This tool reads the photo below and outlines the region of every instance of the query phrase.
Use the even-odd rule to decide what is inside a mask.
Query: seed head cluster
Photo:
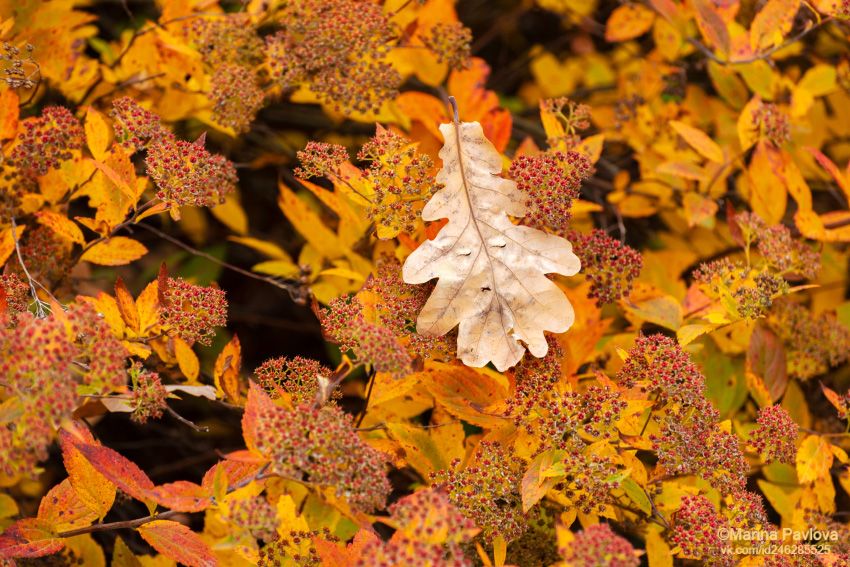
[[[72,151],[81,149],[83,144],[83,128],[77,119],[67,108],[58,106],[47,106],[42,112],[40,117],[27,119],[22,124],[22,131],[19,135],[17,143],[10,154],[10,158],[25,175],[35,177],[45,175],[49,170],[58,168],[61,162],[71,159]]]
[[[593,169],[590,160],[583,154],[573,151],[564,152],[557,151],[530,156],[520,156],[512,162],[509,172],[510,176],[517,184],[518,189],[526,196],[527,213],[523,221],[526,225],[565,236],[568,232],[572,203],[579,195],[581,183],[592,175]]]
[[[583,234],[572,230],[567,238],[573,243],[575,253],[581,261],[582,270],[591,282],[589,297],[597,299],[600,304],[611,303],[628,296],[631,290],[633,282],[639,275],[642,267],[642,257],[638,251],[611,237],[602,230],[594,229],[590,234]]]
[[[225,326],[227,318],[227,302],[224,291],[216,287],[205,287],[189,283],[182,278],[168,278],[166,289],[162,290],[164,308],[162,312],[162,321],[169,331],[189,343],[197,342],[208,346],[215,335],[215,327]]]
[[[318,376],[328,377],[332,374],[331,370],[315,360],[297,356],[292,358],[282,357],[267,360],[254,371],[258,382],[269,396],[273,399],[279,398],[284,395],[289,395],[293,404],[311,403],[315,401],[319,387]],[[341,397],[341,393],[337,389],[332,395],[332,399],[337,399]]]

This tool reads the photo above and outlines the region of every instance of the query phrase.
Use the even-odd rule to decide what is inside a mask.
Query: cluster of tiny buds
[[[426,336],[415,332],[415,321],[433,289],[433,284],[413,285],[406,284],[401,278],[401,265],[396,259],[384,257],[376,262],[377,271],[368,278],[363,289],[378,294],[381,300],[379,304],[379,317],[381,324],[406,343],[411,351],[425,358],[435,357],[446,358],[453,357],[456,342],[450,334],[439,337]]]
[[[323,564],[314,542],[316,538],[335,543],[339,541],[337,537],[332,534],[327,527],[320,530],[295,530],[291,529],[286,533],[265,546],[260,552],[258,567],[319,567]]]
[[[400,343],[391,329],[367,320],[363,313],[363,306],[356,297],[342,297],[333,299],[321,313],[321,323],[324,334],[338,345],[343,352],[351,350],[358,361],[370,364],[379,372],[387,372],[396,376],[402,376],[410,370],[413,361],[411,356]]]
[[[166,289],[162,290],[163,302],[162,321],[169,331],[189,343],[197,342],[208,346],[215,335],[215,328],[226,324],[228,306],[224,291],[216,287],[205,287],[189,283],[182,278],[168,278]]]
[[[81,362],[86,361],[83,381],[94,392],[105,394],[123,389],[126,384],[126,374],[125,367],[128,354],[121,342],[112,332],[109,326],[91,304],[79,302],[72,305],[67,311],[67,315],[78,351],[76,361]]]
[[[630,388],[639,383],[643,384],[648,391],[658,395],[658,399],[661,403],[671,400],[687,407],[692,407],[704,401],[704,378],[697,367],[675,339],[659,334],[638,336],[634,345],[629,351],[628,357],[618,373],[618,380],[626,388]]]
[[[734,298],[736,311],[742,317],[752,319],[761,318],[769,311],[776,297],[786,294],[790,286],[781,276],[765,271],[756,271],[747,267],[741,262],[734,262],[728,258],[713,261],[701,264],[693,274],[695,281],[702,285],[704,290],[713,297],[721,297],[729,293]]]
[[[258,83],[256,75],[252,70],[244,66],[235,64],[225,64],[217,67],[212,79],[210,98],[213,104],[213,117],[219,124],[231,128],[237,133],[244,133],[248,130],[257,113],[263,106],[266,95]]]
[[[776,302],[767,319],[768,326],[785,342],[789,373],[794,376],[804,380],[825,372],[831,367],[837,366],[847,361],[850,356],[850,330],[839,321],[834,313],[823,313],[815,315],[804,306],[787,300]]]
[[[395,97],[402,76],[384,59],[395,40],[394,30],[379,4],[351,0],[302,0],[287,7],[280,21],[286,22],[284,29],[266,37],[266,53],[271,77],[285,89],[292,89],[304,83],[324,102],[331,104],[335,110],[347,113],[377,111],[384,102]]]
[[[34,50],[34,46],[28,43],[24,45],[25,57],[21,57],[21,49],[7,42],[3,42],[2,47],[2,53],[0,53],[0,61],[5,61],[9,65],[2,70],[6,77],[2,79],[11,89],[21,88],[26,89],[32,89],[36,84],[32,77],[37,74],[37,65],[32,56]],[[35,67],[35,69],[30,69],[27,67]]]
[[[782,406],[773,405],[764,408],[759,411],[756,422],[757,426],[750,434],[750,444],[766,462],[779,462],[793,465],[796,455],[796,442],[799,432],[798,427],[791,416]]]
[[[591,282],[589,297],[594,298],[601,304],[612,303],[628,296],[634,281],[639,275],[642,267],[642,257],[638,251],[611,237],[604,230],[594,229],[589,235],[571,231],[567,237],[573,244],[575,253],[581,261],[582,270]]]
[[[474,521],[477,526],[482,529],[482,535],[488,542],[500,534],[507,542],[517,538],[528,528],[522,510],[522,500],[519,489],[525,465],[524,461],[508,453],[505,448],[494,442],[482,441],[477,450],[477,459],[462,469],[458,460],[453,461],[451,470],[443,470],[433,475],[432,481],[447,491],[450,500],[464,516]]]
[[[6,317],[6,321],[10,324],[14,324],[17,319],[18,314],[25,312],[28,308],[30,293],[29,286],[20,278],[14,272],[9,274],[0,274],[0,318]]]
[[[223,64],[231,64],[249,67],[259,65],[263,59],[264,42],[256,32],[255,27],[246,13],[232,13],[227,15],[217,14],[213,17],[205,18],[195,17],[187,22],[188,33],[192,36],[206,65],[214,69]]]
[[[341,166],[351,158],[345,147],[341,145],[322,142],[309,141],[303,150],[298,151],[296,156],[301,165],[295,169],[296,176],[304,178],[323,177],[333,180],[338,177]]]
[[[26,231],[19,243],[20,252],[30,276],[36,281],[44,285],[54,285],[64,280],[73,267],[73,261],[71,257],[71,245],[69,241],[59,236],[51,229],[45,226],[40,225]],[[23,276],[23,269],[19,263],[8,264],[6,269]]]
[[[319,387],[318,376],[330,377],[332,371],[315,360],[297,356],[292,358],[282,357],[267,360],[254,371],[259,383],[272,399],[279,398],[284,395],[289,395],[293,404],[310,403],[315,401]],[[339,399],[342,395],[339,390],[335,390],[331,396],[332,400]]]
[[[130,419],[143,425],[151,419],[159,419],[166,408],[168,393],[162,383],[158,373],[142,369],[140,365],[136,364],[130,370],[133,387],[130,402],[133,408]]]
[[[352,507],[368,512],[383,508],[391,487],[386,476],[384,455],[363,442],[354,428],[351,416],[343,412],[338,406],[330,404],[320,407],[309,404],[298,405],[291,409],[277,406],[269,401],[258,409],[254,439],[257,449],[272,461],[272,469],[278,474],[299,479],[308,479],[312,483],[334,487],[338,495],[345,497]]]
[[[72,151],[82,148],[83,140],[83,128],[77,119],[66,107],[50,106],[43,109],[40,117],[27,119],[22,124],[23,128],[9,158],[28,175],[39,176],[46,174],[51,168],[55,169],[59,167],[61,162],[72,158]]]
[[[511,178],[516,181],[518,189],[526,196],[527,213],[523,223],[538,229],[547,229],[562,236],[567,233],[573,200],[578,198],[581,183],[591,175],[593,170],[591,162],[584,154],[573,151],[564,152],[557,151],[531,156],[520,156],[512,162],[509,172]]]
[[[234,190],[237,182],[236,169],[230,161],[220,154],[213,154],[204,148],[203,139],[193,142],[175,139],[169,135],[157,140],[150,145],[145,163],[148,173],[157,186],[156,196],[167,204],[174,206],[192,205],[205,207],[214,206],[223,202],[226,195]]]
[[[266,543],[272,543],[277,537],[276,529],[278,524],[276,508],[271,504],[266,496],[259,495],[252,497],[239,499],[231,504],[229,512],[229,521],[250,533],[252,537]]]
[[[374,197],[369,210],[369,218],[381,226],[389,227],[395,232],[403,231],[410,234],[414,232],[423,205],[439,187],[434,178],[433,171],[433,163],[430,157],[416,151],[416,145],[405,138],[389,130],[379,126],[375,136],[363,146],[358,154],[358,159],[369,162],[371,166],[363,172],[364,177],[373,185]]]
[[[744,243],[747,248],[752,241],[757,241],[757,247],[759,252],[768,264],[783,275],[798,275],[811,280],[816,277],[820,269],[820,253],[802,241],[794,238],[789,228],[781,224],[769,226],[755,213],[743,212],[734,216],[733,221],[741,231],[744,238]]]
[[[562,122],[567,133],[571,135],[590,127],[590,106],[578,103],[565,97],[541,100],[541,109],[545,112],[556,115]]]
[[[470,63],[472,35],[471,30],[459,22],[439,22],[432,27],[422,39],[424,45],[430,49],[441,63],[446,62],[451,69],[460,70],[468,68]]]
[[[567,565],[573,567],[638,567],[640,563],[639,554],[629,541],[615,533],[608,524],[600,523],[589,527],[575,534],[573,541],[564,549],[559,550]]]
[[[759,126],[761,136],[778,147],[791,139],[791,127],[788,115],[781,110],[776,104],[762,102],[755,113],[755,118]]]
[[[3,378],[5,393],[8,397],[18,397],[22,411],[20,416],[0,426],[0,440],[4,449],[0,453],[0,472],[8,476],[32,471],[37,462],[47,458],[47,450],[54,437],[56,428],[62,420],[70,417],[76,406],[76,383],[72,378],[71,368],[78,349],[69,341],[64,322],[53,316],[38,318],[28,312],[19,313],[16,326],[12,328],[0,327],[0,374]]]
[[[542,358],[532,357],[524,357],[514,369],[515,392],[513,396],[507,400],[505,414],[513,417],[517,426],[527,423],[532,413],[545,397],[547,393],[552,391],[555,384],[562,375],[562,367],[561,362],[565,355],[564,349],[554,335],[547,335],[548,350],[546,355]]]
[[[116,142],[128,151],[133,152],[143,149],[151,142],[169,134],[164,130],[159,116],[152,112],[141,107],[136,101],[129,97],[121,97],[112,102],[113,107],[110,114],[113,120],[113,126]]]
[[[669,537],[671,542],[680,548],[683,556],[694,559],[703,560],[705,564],[731,566],[735,564],[734,557],[723,555],[722,550],[725,543],[721,538],[721,528],[726,527],[726,521],[718,512],[713,503],[703,496],[699,495],[687,495],[682,498],[680,507],[673,516],[673,529]]]

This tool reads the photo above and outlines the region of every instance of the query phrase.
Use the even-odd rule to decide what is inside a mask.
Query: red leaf
[[[48,522],[35,518],[26,518],[18,521],[6,529],[0,536],[0,559],[23,558],[36,558],[56,553],[64,548],[64,542],[56,537]]]
[[[210,548],[201,538],[186,526],[177,522],[166,520],[157,520],[140,526],[137,530],[145,541],[151,545],[155,550],[169,558],[191,567],[204,567],[217,565],[217,561]]]
[[[252,461],[238,459],[234,460],[230,460],[230,455],[227,455],[228,460],[221,461],[208,470],[202,481],[202,486],[207,492],[212,493],[216,472],[220,467],[226,476],[229,486],[231,487],[256,474],[264,462],[257,461],[256,457],[245,451],[238,451],[237,455],[245,454],[251,456]]]
[[[178,481],[154,487],[151,492],[151,497],[160,505],[169,509],[182,512],[198,512],[204,510],[211,505],[211,492],[198,484],[187,481]]]
[[[781,341],[773,332],[761,325],[757,325],[752,334],[746,360],[747,368],[763,379],[773,402],[777,401],[785,391],[788,381],[786,362],[786,354]]]
[[[77,445],[80,451],[95,468],[99,472],[119,488],[131,496],[141,501],[146,502],[152,500],[152,491],[154,484],[146,474],[134,463],[113,450],[103,446],[85,445]]]

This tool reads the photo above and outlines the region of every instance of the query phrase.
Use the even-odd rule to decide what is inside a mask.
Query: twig
[[[49,312],[49,305],[38,297],[36,286],[37,282],[33,279],[26,266],[20,248],[19,241],[17,235],[17,226],[15,218],[11,216],[12,236],[17,257],[20,265],[28,282],[33,299],[36,306],[36,313],[37,317],[42,318],[46,317],[45,307]],[[38,284],[39,287],[47,291],[41,284]]]
[[[280,289],[287,291],[292,299],[297,303],[303,304],[306,300],[307,292],[301,285],[287,282],[274,278],[260,275],[223,261],[207,253],[193,247],[150,225],[140,223],[135,225],[148,231],[168,241],[193,255],[206,259],[224,268],[250,278],[270,284]]]
[[[204,426],[199,426],[191,421],[183,417],[170,407],[171,406],[166,405],[165,408],[168,413],[173,417],[182,423],[188,426],[197,432],[208,432],[210,427]]]
[[[358,429],[367,413],[370,400],[376,378],[377,373],[373,367],[370,371],[369,381],[363,409],[357,419],[355,426]]]

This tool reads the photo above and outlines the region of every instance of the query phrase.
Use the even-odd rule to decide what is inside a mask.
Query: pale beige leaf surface
[[[545,274],[554,273],[570,276],[579,272],[580,263],[567,240],[532,228],[514,225],[509,216],[522,217],[525,213],[524,198],[513,181],[501,178],[501,156],[486,138],[478,121],[458,124],[441,124],[440,129],[446,142],[440,152],[443,166],[436,179],[445,186],[435,194],[422,211],[423,220],[450,219],[434,239],[425,241],[407,259],[403,267],[403,280],[412,285],[438,278],[438,283],[418,317],[417,330],[423,335],[440,336],[459,326],[457,354],[467,366],[480,367],[490,362],[501,372],[522,359],[526,346],[533,356],[544,357],[548,347],[543,331],[564,333],[574,322],[574,312],[565,295]]]

